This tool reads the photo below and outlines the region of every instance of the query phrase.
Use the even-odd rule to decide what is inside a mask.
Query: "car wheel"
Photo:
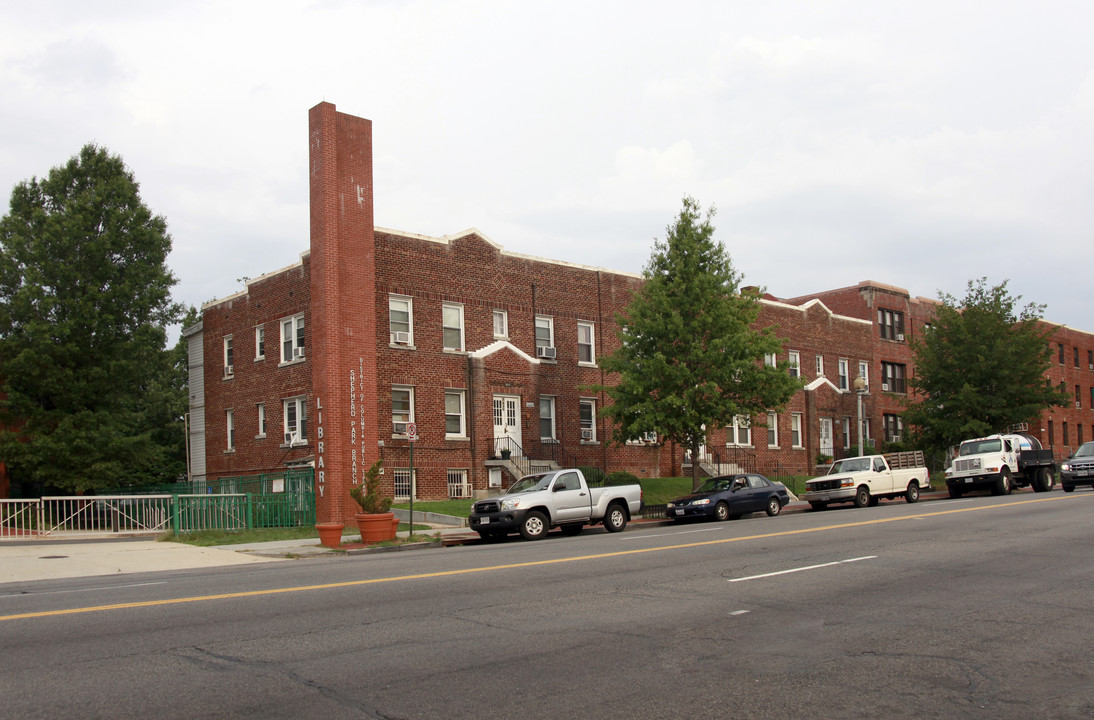
[[[573,536],[580,534],[584,526],[579,523],[572,523],[561,526],[561,531],[564,535]]]
[[[854,505],[859,508],[867,507],[871,501],[871,496],[869,490],[865,485],[858,488],[858,489],[854,497]]]
[[[720,521],[728,520],[730,515],[728,505],[724,502],[719,502],[716,506],[714,513],[715,520]]]
[[[905,493],[906,502],[910,504],[915,503],[919,500],[920,491],[919,489],[918,482],[912,481],[908,486]]]
[[[1055,486],[1055,477],[1051,468],[1042,468],[1041,470],[1043,491],[1048,492],[1052,490]]]
[[[778,497],[773,496],[768,499],[766,509],[766,514],[771,517],[777,516],[781,511],[782,505],[778,498]]]
[[[828,503],[823,501],[811,501],[810,505],[813,510],[818,511],[827,509]]]
[[[963,497],[963,490],[954,486],[948,486],[949,497],[954,499]]]
[[[1076,489],[1074,485],[1062,484],[1062,488],[1064,492],[1072,492]]]
[[[546,518],[540,511],[529,511],[520,526],[520,533],[525,540],[537,540],[541,539],[546,535],[549,528]]]
[[[605,529],[609,532],[618,532],[623,530],[627,522],[627,513],[619,503],[612,503],[609,507],[603,523]]]
[[[998,479],[992,489],[992,494],[997,495],[1010,495],[1012,488],[1012,483],[1009,468],[1005,467],[1001,471]]]

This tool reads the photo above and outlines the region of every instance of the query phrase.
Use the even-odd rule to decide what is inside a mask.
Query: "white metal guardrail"
[[[171,529],[171,495],[143,495],[137,496],[48,497],[35,500],[0,500],[0,539],[28,539],[44,537],[76,537],[119,534],[158,534]]]

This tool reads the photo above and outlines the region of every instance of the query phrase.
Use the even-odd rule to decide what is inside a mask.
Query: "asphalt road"
[[[612,535],[596,529],[577,536],[368,556],[327,558],[256,566],[0,585],[0,707],[5,717],[564,718],[794,718],[1094,718],[1094,525],[1094,492],[1058,492],[905,504],[678,526],[635,529]]]

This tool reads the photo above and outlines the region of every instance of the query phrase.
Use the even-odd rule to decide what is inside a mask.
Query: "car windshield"
[[[549,483],[552,474],[526,476],[509,487],[508,494],[515,494],[545,489]]]
[[[853,472],[866,471],[871,468],[871,458],[863,457],[858,458],[850,458],[837,461],[832,466],[828,474],[832,474],[844,472]]]
[[[962,443],[959,450],[959,455],[962,456],[995,452],[1002,451],[1002,444],[1001,440],[997,438],[992,439],[976,440]]]
[[[1090,457],[1094,456],[1094,442],[1088,442],[1080,446],[1073,455],[1073,457]]]
[[[713,477],[704,482],[696,491],[698,493],[707,493],[723,491],[731,488],[734,478],[730,476],[724,477]]]

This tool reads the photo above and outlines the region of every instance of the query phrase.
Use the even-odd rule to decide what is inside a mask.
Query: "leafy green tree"
[[[166,327],[179,319],[180,309],[169,294],[176,280],[165,264],[171,245],[164,217],[153,215],[140,198],[138,184],[121,159],[90,143],[64,165],[52,169],[46,178],[21,182],[12,191],[10,212],[0,220],[0,425],[0,453],[19,482],[68,491],[83,491],[160,480],[168,465],[169,450],[163,445],[164,398],[177,388],[166,347]]]
[[[941,304],[929,329],[912,342],[916,370],[909,383],[914,391],[903,415],[918,441],[930,449],[942,451],[962,440],[1008,430],[1011,425],[1031,420],[1047,407],[1067,404],[1070,396],[1049,384],[1046,376],[1051,360],[1051,327],[1041,322],[1045,306],[1029,303],[1016,314],[1016,305],[1022,296],[1010,296],[1006,282],[990,287],[986,278],[969,281],[964,299],[940,292]]]
[[[703,217],[698,202],[687,196],[674,223],[666,228],[666,241],[658,241],[644,273],[645,282],[619,319],[621,347],[602,360],[602,366],[618,381],[598,388],[612,400],[601,413],[613,421],[612,439],[620,443],[652,431],[690,450],[694,458],[705,441],[707,428],[731,424],[735,416],[755,416],[781,408],[802,385],[784,369],[766,366],[763,355],[781,351],[783,342],[774,335],[774,328],[753,329],[760,308],[756,295],[738,290],[741,275],[735,270],[723,245],[714,240],[713,208]],[[699,463],[693,463],[693,487],[699,484]]]

